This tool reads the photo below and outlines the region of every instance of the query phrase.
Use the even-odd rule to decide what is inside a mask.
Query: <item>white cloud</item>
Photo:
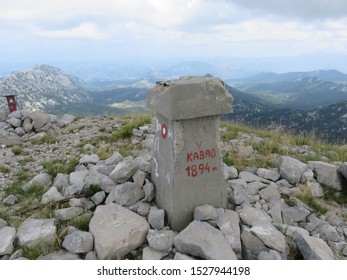
[[[91,23],[85,22],[87,23],[83,23],[76,27],[74,27],[70,29],[64,30],[60,30],[48,31],[38,30],[38,29],[34,31],[39,37],[50,38],[72,39],[85,39],[98,40],[105,39],[106,35],[99,30],[97,26],[93,23]]]

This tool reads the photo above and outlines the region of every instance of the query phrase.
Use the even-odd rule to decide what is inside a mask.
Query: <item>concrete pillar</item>
[[[223,176],[220,144],[219,115],[231,112],[233,98],[226,90],[222,81],[217,78],[183,77],[178,80],[164,82],[160,82],[149,92],[147,102],[148,107],[157,113],[157,125],[154,148],[154,161],[152,173],[152,181],[155,187],[156,195],[156,202],[159,207],[165,209],[167,220],[173,230],[181,230],[193,220],[193,211],[196,206],[207,204],[217,207],[226,207],[227,201],[227,186]]]

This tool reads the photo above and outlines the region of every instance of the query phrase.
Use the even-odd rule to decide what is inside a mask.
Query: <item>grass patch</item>
[[[10,173],[11,169],[9,167],[5,166],[0,166],[0,173]]]
[[[56,159],[49,161],[42,164],[46,171],[51,177],[55,178],[58,173],[61,173],[68,174],[72,172],[74,172],[76,165],[78,165],[79,161],[78,159],[72,159],[68,160],[62,159]]]
[[[49,134],[47,134],[40,139],[34,140],[30,142],[35,145],[48,144],[53,144],[57,142],[58,142],[56,138],[53,136]]]
[[[301,192],[295,195],[296,197],[306,204],[311,208],[319,215],[324,215],[328,210],[329,209],[317,201],[318,200],[314,197],[312,195],[309,189],[308,188],[304,188]]]
[[[99,130],[99,132],[104,133],[106,130],[106,128],[104,127],[100,127]]]
[[[92,217],[92,214],[90,213],[86,213],[72,219],[68,222],[70,226],[73,226],[79,229],[80,230],[85,231],[89,231],[89,223]]]
[[[24,147],[21,145],[17,145],[13,146],[11,150],[12,150],[13,154],[17,156],[22,154],[24,150]]]
[[[109,145],[103,145],[98,149],[97,153],[100,159],[100,160],[104,160],[112,156],[114,152],[114,148],[113,148]]]
[[[340,192],[326,186],[322,185],[322,187],[324,191],[324,197],[322,197],[326,200],[334,201],[339,204],[342,205],[347,205],[347,194],[343,192]]]

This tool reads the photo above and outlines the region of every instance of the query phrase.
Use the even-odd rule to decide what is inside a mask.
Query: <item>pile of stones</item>
[[[210,205],[201,205],[195,208],[191,223],[180,232],[173,231],[165,222],[165,211],[155,205],[155,189],[150,178],[152,167],[153,128],[145,126],[133,131],[132,143],[141,143],[146,149],[138,151],[133,156],[123,157],[117,152],[103,161],[95,154],[81,156],[75,171],[69,174],[58,174],[54,179],[45,173],[40,173],[21,187],[25,191],[34,186],[46,190],[40,201],[42,205],[68,200],[68,206],[54,211],[54,217],[50,219],[40,219],[28,218],[16,228],[7,224],[6,220],[0,219],[0,259],[23,259],[23,248],[45,247],[47,252],[57,244],[58,224],[64,222],[87,219],[89,226],[85,231],[69,225],[61,236],[61,247],[53,252],[39,257],[39,259],[140,259],[146,260],[179,259],[267,259],[276,260],[300,258],[305,259],[345,259],[347,255],[347,223],[342,219],[340,214],[332,210],[319,217],[313,209],[294,196],[305,188],[315,197],[323,196],[322,184],[340,191],[347,184],[341,173],[342,167],[319,161],[313,161],[305,164],[293,158],[285,156],[281,157],[277,168],[249,168],[239,171],[234,167],[224,165],[224,177],[228,185],[228,209],[216,208]],[[1,203],[15,206],[21,198],[13,195],[4,198]],[[92,191],[94,195],[84,196]],[[20,247],[15,249],[15,244]]]
[[[6,145],[17,145],[27,141],[31,141],[38,140],[42,139],[47,134],[55,135],[59,134],[59,129],[72,123],[75,119],[74,115],[65,114],[59,118],[57,116],[48,114],[38,111],[33,112],[28,109],[22,109],[8,114],[0,111],[0,143]]]

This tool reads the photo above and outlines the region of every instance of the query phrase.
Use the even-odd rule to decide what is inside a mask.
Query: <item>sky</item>
[[[130,58],[149,59],[153,57],[203,57],[207,58],[220,57],[265,57],[309,55],[316,54],[347,55],[347,0],[341,0],[48,0],[0,0],[0,62],[11,61],[35,61],[39,62],[47,58],[59,60],[88,60]]]

